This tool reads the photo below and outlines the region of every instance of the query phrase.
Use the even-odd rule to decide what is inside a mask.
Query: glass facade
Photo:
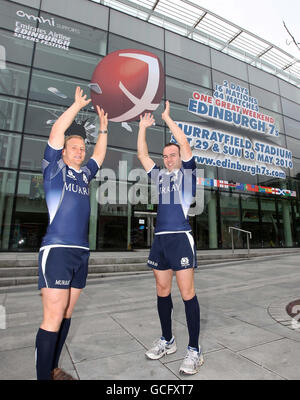
[[[164,29],[88,0],[72,0],[72,8],[57,0],[34,2],[38,8],[28,7],[29,1],[0,0],[0,251],[34,251],[38,250],[48,222],[41,171],[41,160],[53,123],[73,101],[76,86],[80,85],[85,92],[90,93],[89,85],[95,67],[107,54],[120,49],[136,49],[149,51],[159,57],[165,72],[165,91],[160,106],[153,112],[157,124],[146,132],[150,155],[157,164],[162,165],[162,147],[173,138],[161,119],[165,99],[170,99],[172,118],[180,124],[191,141],[199,170],[204,180],[198,180],[202,206],[195,212],[190,212],[190,221],[198,249],[231,248],[230,226],[252,232],[251,247],[299,247],[300,240],[300,89],[274,76],[209,47]],[[91,250],[127,250],[151,247],[157,207],[153,191],[146,178],[136,155],[138,121],[125,124],[109,122],[108,151],[101,170],[91,185],[91,212],[89,238]],[[87,157],[92,154],[97,118],[92,106],[79,113],[76,122],[84,125],[87,136]],[[225,110],[237,113],[253,125],[243,126],[229,121]],[[234,232],[235,248],[245,248],[247,244],[245,234]],[[253,145],[253,150],[246,156],[247,148],[238,149],[237,138]],[[216,157],[220,147],[218,133],[225,135],[232,145],[222,141],[222,157]],[[229,96],[219,109],[208,108],[225,99],[220,94]],[[259,133],[250,116],[265,130]],[[198,108],[189,108],[191,99]],[[200,106],[198,95],[205,96]],[[261,143],[268,149],[260,152]],[[242,107],[243,95],[247,105]],[[254,111],[262,116],[254,117]],[[273,165],[268,157],[274,157]],[[273,174],[263,173],[269,169]]]

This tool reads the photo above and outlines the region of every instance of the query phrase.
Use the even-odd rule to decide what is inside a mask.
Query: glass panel
[[[6,132],[0,132],[0,166],[7,168],[17,168],[18,164],[21,138],[21,135],[14,134]]]
[[[205,86],[203,87],[211,88],[211,70],[208,68],[190,61],[188,61],[179,57],[168,54],[166,56],[166,74],[186,81],[192,82],[196,85]]]
[[[0,227],[1,225],[0,246],[1,250],[9,250],[9,241],[11,233],[12,225],[12,216],[14,195],[16,182],[16,172],[11,172],[3,170],[0,170]]]
[[[158,56],[163,66],[164,64],[164,55],[163,51],[157,49],[146,45],[144,44],[129,40],[126,38],[112,34],[110,34],[109,37],[108,53],[110,53],[117,50],[128,49],[136,49],[141,50],[148,51]]]
[[[204,209],[201,215],[197,215],[196,220],[196,233],[194,237],[196,241],[196,245],[197,249],[214,249],[218,248],[218,241],[217,218],[217,195],[215,191],[205,190],[204,195],[205,201],[204,205]]]
[[[279,94],[279,89],[278,78],[271,74],[263,71],[257,68],[250,66],[248,66],[249,77],[249,81],[255,85],[262,88],[269,90],[272,92]]]
[[[14,31],[16,26],[22,24],[29,24],[36,27],[36,18],[38,15],[38,10],[21,5],[15,4],[14,3],[1,0],[0,3],[1,12],[0,15],[0,26],[7,29]]]
[[[41,171],[42,160],[47,143],[47,139],[35,138],[25,136],[23,142],[21,158],[21,169],[36,170]]]
[[[267,91],[252,85],[250,85],[250,90],[251,96],[257,99],[259,104],[264,107],[273,111],[280,113],[282,112],[280,98],[279,96]]]
[[[124,150],[120,150],[109,148],[107,150],[106,156],[103,163],[102,168],[107,168],[113,170],[116,178],[119,178],[120,176],[124,176],[124,172],[125,173],[129,174],[133,169],[138,169],[143,167],[137,157],[137,154],[138,153]],[[162,158],[150,154],[150,156],[157,165],[162,166],[163,164]],[[127,171],[124,171],[124,167],[127,167]]]
[[[261,201],[261,219],[262,223],[261,228],[261,239],[262,247],[268,248],[271,247],[279,247],[279,230],[277,218],[275,199],[270,198],[270,199],[263,198],[259,201]]]
[[[25,101],[23,100],[1,96],[0,97],[0,129],[5,130],[22,131],[23,125],[24,116],[25,108]]]
[[[293,168],[294,169],[290,170],[291,174],[291,176],[296,178],[300,180],[300,159],[293,158]],[[299,193],[300,195],[300,192]]]
[[[282,98],[282,102],[283,114],[287,116],[297,120],[300,121],[300,105],[292,102],[284,98]]]
[[[194,91],[212,96],[212,90],[195,85],[194,85],[168,77],[166,77],[166,98],[177,103],[181,103],[187,106],[192,95]]]
[[[137,122],[130,122],[123,126],[119,123],[109,123],[109,131],[108,144],[111,146],[122,147],[120,148],[134,149],[136,152],[137,146],[137,135],[139,127]],[[148,148],[149,152],[161,154],[164,143],[164,127],[154,126],[147,129],[147,140]],[[128,131],[129,128],[132,131]]]
[[[14,228],[12,248],[15,249],[37,251],[40,246],[42,238],[45,234],[48,222],[48,216],[46,204],[44,198],[43,181],[42,174],[21,173],[19,177],[18,189],[15,214],[15,224]]]
[[[52,103],[59,105],[70,106],[74,101],[74,96],[76,88],[79,85],[87,96],[90,97],[90,90],[88,86],[89,81],[85,81],[42,71],[33,70],[31,82],[30,89],[29,97],[34,100],[45,102]]]
[[[293,231],[294,245],[299,247],[300,241],[300,205],[299,201],[294,201],[292,202],[293,220]]]
[[[259,217],[258,200],[255,196],[241,195],[242,217],[242,229],[248,231],[252,232],[252,237],[249,241],[250,248],[257,248],[261,247],[261,240],[260,233],[261,231]],[[243,238],[244,242],[244,248],[247,248],[247,236],[245,233]]]
[[[217,70],[223,71],[223,72],[227,73],[236,78],[247,80],[248,75],[247,68],[247,64],[240,61],[219,51],[212,49],[211,51],[212,67]],[[221,83],[220,81],[215,83]]]
[[[241,220],[240,212],[239,195],[230,194],[226,193],[220,193],[220,206],[221,228],[222,248],[232,248],[231,233],[229,233],[229,227],[241,228],[240,220]],[[234,245],[235,248],[243,248],[244,233],[237,231],[233,231]]]
[[[70,47],[75,48],[102,55],[106,55],[106,46],[107,38],[106,40],[107,33],[101,30],[82,24],[80,24],[74,21],[68,20],[62,18],[57,16],[53,17],[53,15],[42,12],[40,17],[50,21],[50,22],[54,21],[55,27],[53,28],[56,33],[64,36],[70,38]],[[39,27],[42,27],[41,23]]]
[[[277,201],[278,205],[279,226],[280,228],[280,244],[279,242],[280,247],[292,247],[294,244],[292,231],[293,233],[293,220],[291,202],[289,199],[282,199]]]
[[[100,207],[100,215],[98,218],[98,228],[97,249],[107,249],[122,250],[127,249],[127,206],[117,206],[109,213],[104,207]]]
[[[34,66],[40,68],[81,78],[90,80],[91,77],[95,68],[102,58],[101,56],[86,53],[71,48],[67,51],[60,49],[43,45],[37,42],[34,62]]]
[[[57,106],[46,104],[34,102],[29,102],[26,115],[25,130],[27,133],[36,134],[41,136],[45,136],[49,137],[50,132],[52,126],[57,119],[66,109],[65,107],[61,106]],[[94,112],[90,112],[83,110],[77,114],[75,121],[79,124],[86,126],[85,123],[93,125],[93,121],[98,121],[98,117]],[[87,135],[87,139],[94,139],[93,134],[96,126],[89,126],[85,130]],[[89,127],[91,130],[91,134],[89,134]]]
[[[32,54],[34,42],[14,36],[13,32],[11,32],[0,30],[0,42],[1,60],[1,64],[5,66],[5,61],[18,63],[24,65],[31,65],[32,58]],[[4,62],[2,61],[4,57]]]
[[[288,136],[286,136],[288,150],[289,148],[291,152],[292,151],[293,156],[297,158],[300,158],[300,137],[298,140],[290,137]]]
[[[254,175],[254,176],[249,173],[242,172],[230,170],[231,169],[222,168],[218,168],[218,177],[219,179],[228,181],[236,183],[253,184],[257,184],[258,180],[258,176]],[[232,159],[233,163],[237,161],[237,159],[233,158]],[[239,159],[240,162],[244,159]]]
[[[19,66],[8,63],[6,63],[6,69],[0,69],[0,93],[6,94],[12,96],[27,97],[28,84],[29,78],[29,68]]]
[[[223,85],[223,82],[226,80],[230,86],[231,84],[231,83],[235,85],[233,88],[237,86],[241,86],[240,87],[249,89],[249,86],[247,82],[238,78],[237,76],[233,76],[214,70],[212,70],[213,84],[213,89],[215,89],[216,84],[221,85]]]
[[[293,119],[288,118],[284,117],[284,121],[285,131],[286,134],[295,138],[300,138],[300,122]]]

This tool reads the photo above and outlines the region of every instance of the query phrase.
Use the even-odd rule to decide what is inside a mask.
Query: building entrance
[[[132,227],[132,233],[131,237],[132,243],[132,249],[150,248],[153,242],[154,236],[154,230],[156,219],[157,213],[155,212],[138,211],[134,211]]]

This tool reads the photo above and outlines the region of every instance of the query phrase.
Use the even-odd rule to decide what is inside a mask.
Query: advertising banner
[[[247,173],[251,175],[261,175],[271,178],[278,178],[285,179],[288,170],[293,168],[292,152],[284,147],[278,146],[279,130],[273,117],[260,112],[257,99],[249,95],[248,89],[224,80],[223,85],[216,84],[213,96],[194,91],[188,103],[188,112],[198,116],[201,120],[200,124],[176,121],[186,135],[192,147],[195,158],[198,164],[227,169]],[[172,136],[171,141],[175,141]]]

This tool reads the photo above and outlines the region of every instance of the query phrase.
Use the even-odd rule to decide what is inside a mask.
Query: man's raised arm
[[[51,130],[49,138],[49,143],[53,148],[58,149],[62,148],[64,146],[65,132],[70,126],[75,118],[78,112],[83,108],[90,103],[91,99],[86,99],[87,95],[83,95],[83,90],[79,87],[77,87],[75,93],[75,100],[73,104],[60,116],[54,124]]]
[[[99,132],[97,141],[94,150],[92,157],[98,163],[99,167],[101,166],[104,160],[106,154],[107,144],[107,133],[108,121],[108,117],[107,113],[103,112],[105,111],[97,105],[96,107],[100,122]]]
[[[179,127],[172,119],[170,116],[170,106],[169,101],[166,101],[166,106],[164,111],[162,114],[162,118],[165,122],[171,131],[178,144],[180,147],[180,152],[181,158],[183,161],[187,161],[191,159],[192,157],[192,151],[188,141],[185,134],[184,133]]]
[[[153,115],[149,114],[151,113],[147,113],[143,116],[140,116],[139,130],[138,134],[137,149],[138,153],[137,154],[140,161],[143,167],[146,171],[148,173],[155,164],[154,162],[150,157],[148,152],[148,148],[146,140],[146,129],[154,124],[155,121]]]

